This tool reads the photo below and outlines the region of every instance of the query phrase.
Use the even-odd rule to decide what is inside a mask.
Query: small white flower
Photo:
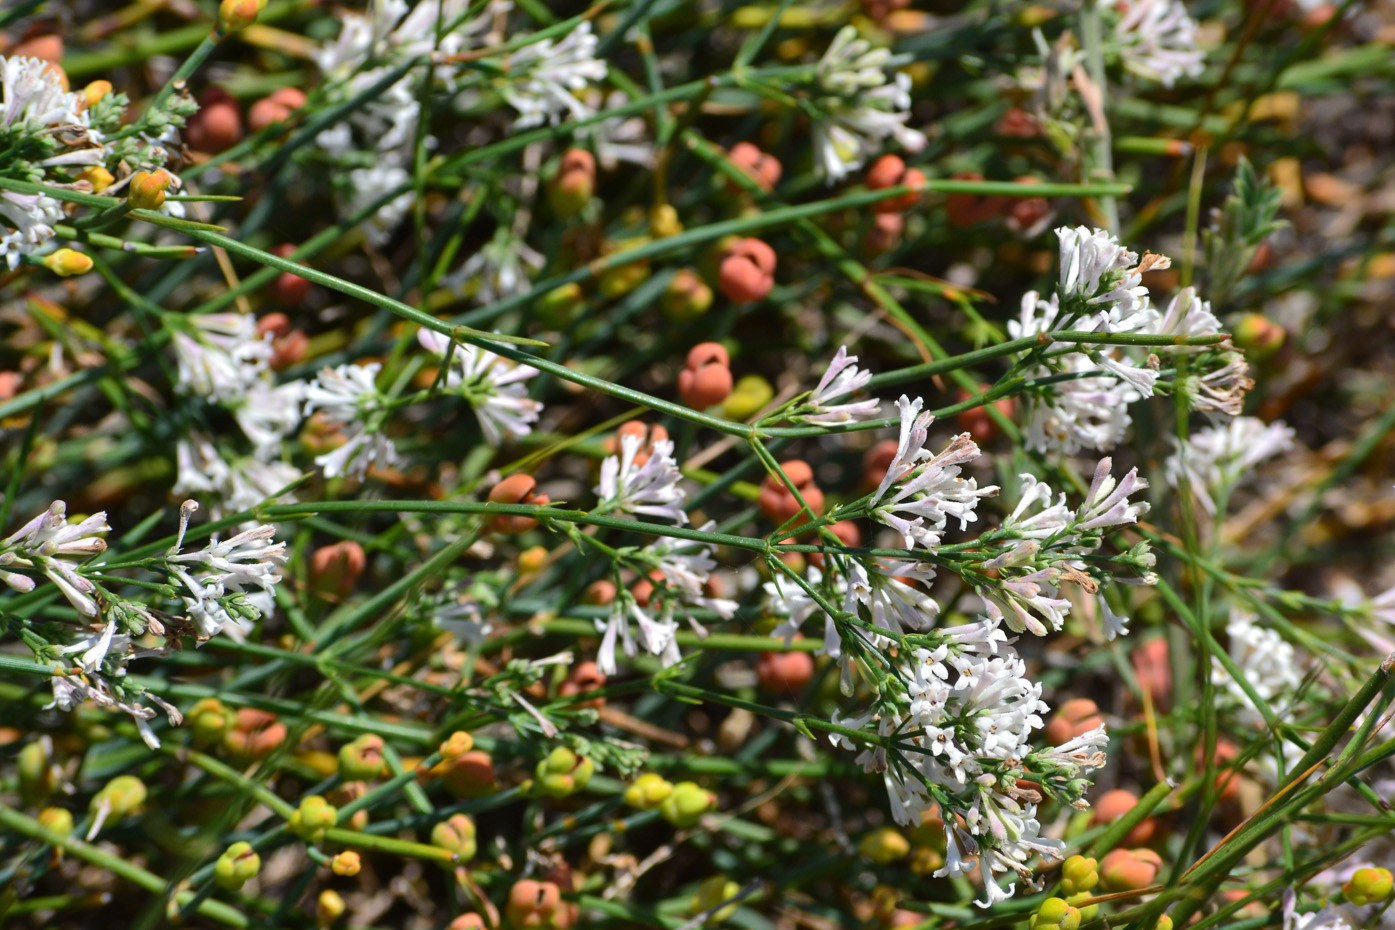
[[[600,497],[600,510],[643,514],[672,520],[680,526],[689,522],[683,507],[687,496],[678,483],[683,476],[673,457],[673,442],[666,439],[654,442],[643,464],[637,464],[643,437],[627,434],[621,438],[621,455],[608,457],[602,464],[600,482],[593,491]]]
[[[1129,495],[1148,488],[1148,482],[1137,475],[1137,468],[1133,468],[1121,479],[1116,480],[1111,474],[1112,458],[1104,457],[1097,465],[1090,488],[1076,515],[1078,530],[1090,530],[1135,523],[1140,516],[1148,512],[1149,506],[1147,502],[1129,503]]]
[[[1215,498],[1218,493],[1251,477],[1256,465],[1292,448],[1295,431],[1280,420],[1268,425],[1255,417],[1237,417],[1225,425],[1200,430],[1191,434],[1184,445],[1179,446],[1175,437],[1169,437],[1178,450],[1163,463],[1167,482],[1174,487],[1180,487],[1184,473],[1198,501],[1208,513],[1215,513]]]
[[[862,401],[837,404],[831,403],[866,387],[871,379],[871,372],[859,369],[856,364],[857,356],[848,355],[846,346],[840,346],[829,366],[803,408],[793,419],[814,423],[841,423],[865,420],[876,416],[879,411],[879,401],[874,398]]]
[[[559,42],[547,39],[525,45],[513,52],[510,62],[510,73],[499,81],[501,95],[520,114],[514,125],[517,130],[559,121],[565,116],[578,119],[591,115],[591,111],[575,94],[591,82],[604,80],[607,74],[606,63],[594,57],[599,39],[592,33],[590,21],[581,24]]]
[[[530,433],[543,408],[543,404],[527,395],[526,381],[537,374],[537,369],[528,365],[515,363],[485,349],[467,344],[451,345],[450,339],[441,333],[423,328],[418,331],[418,341],[427,350],[439,356],[451,356],[445,384],[448,388],[459,392],[473,407],[487,442],[497,446],[506,438],[519,438]]]
[[[1198,77],[1204,69],[1205,54],[1197,46],[1197,22],[1191,18],[1180,0],[1115,0],[1113,5],[1120,15],[1114,32],[1125,68],[1170,88],[1180,76]]]
[[[924,134],[907,126],[910,115],[910,77],[899,72],[889,84],[884,68],[891,54],[885,49],[873,49],[866,40],[858,38],[854,26],[845,26],[837,35],[816,68],[817,82],[831,96],[818,100],[826,118],[816,122],[813,129],[816,162],[830,185],[840,180],[882,149],[887,138],[894,137],[907,152],[918,152],[927,143]]]

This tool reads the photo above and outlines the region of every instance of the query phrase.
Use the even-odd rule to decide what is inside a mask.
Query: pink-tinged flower
[[[1146,489],[1149,482],[1137,475],[1137,468],[1132,469],[1121,479],[1117,480],[1111,475],[1112,459],[1106,456],[1098,464],[1089,490],[1076,516],[1079,531],[1136,523],[1139,517],[1149,511],[1148,502],[1130,503],[1128,499],[1132,493]]]
[[[792,419],[815,423],[839,423],[859,421],[875,417],[879,411],[879,402],[876,398],[838,404],[833,402],[866,387],[872,377],[871,372],[857,368],[858,357],[848,355],[846,346],[840,346],[834,358],[806,403]]]

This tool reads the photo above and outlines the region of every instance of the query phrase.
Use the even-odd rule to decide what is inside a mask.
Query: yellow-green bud
[[[743,421],[754,415],[767,405],[774,398],[774,389],[767,380],[758,375],[750,374],[741,377],[736,383],[732,392],[723,404],[723,413],[729,419]]]
[[[1043,901],[1039,909],[1029,919],[1030,930],[1078,930],[1081,920],[1079,911],[1060,898],[1052,897]]]
[[[237,842],[228,847],[215,863],[214,872],[215,881],[223,890],[234,891],[239,889],[250,879],[256,876],[259,872],[261,862],[259,856],[248,842]]]
[[[88,255],[70,248],[60,248],[43,259],[43,265],[52,272],[61,277],[69,277],[83,274],[91,270],[93,266],[93,261]]]
[[[471,818],[464,814],[456,814],[432,826],[431,844],[456,854],[459,862],[466,862],[473,858],[477,851],[476,828]]]
[[[55,772],[52,762],[52,741],[47,737],[43,737],[25,745],[18,754],[18,766],[20,793],[21,799],[28,805],[36,805],[52,794],[56,784]]]
[[[473,737],[466,731],[454,731],[448,739],[440,744],[438,751],[444,761],[452,760],[469,752],[474,748]]]
[[[383,739],[375,734],[364,734],[342,747],[338,752],[339,774],[347,781],[360,781],[374,779],[381,774],[383,767]]]
[[[137,811],[145,802],[147,795],[147,788],[140,779],[130,775],[122,775],[114,778],[95,794],[90,805],[93,813],[105,806],[107,820],[115,820],[129,815]]]
[[[1173,930],[1173,921],[1169,916],[1165,915],[1159,917],[1154,927],[1154,930]]]
[[[594,772],[594,765],[590,759],[577,757],[573,751],[563,745],[554,749],[548,757],[538,763],[535,772],[539,789],[545,795],[555,798],[563,798],[585,788]]]
[[[643,773],[627,786],[623,794],[623,800],[627,805],[643,810],[651,810],[656,808],[674,791],[674,785],[656,773]]]
[[[1090,891],[1099,884],[1100,879],[1097,869],[1098,864],[1097,859],[1074,855],[1065,860],[1062,867],[1061,883],[1062,891],[1068,896]]]
[[[859,843],[858,850],[865,857],[880,865],[886,865],[905,857],[910,851],[910,844],[906,837],[894,828],[887,826],[876,829],[865,835]]]
[[[1391,871],[1376,867],[1369,867],[1356,870],[1348,881],[1343,886],[1343,892],[1348,902],[1358,906],[1385,901],[1390,897],[1395,886]]]
[[[361,869],[361,859],[357,852],[350,850],[338,852],[331,860],[330,867],[332,872],[337,875],[347,877],[357,876]]]
[[[300,805],[291,815],[287,824],[287,830],[305,840],[318,840],[323,838],[327,830],[334,826],[337,821],[337,809],[328,803],[324,796],[312,795],[303,799]]]
[[[682,322],[690,321],[706,313],[713,301],[713,291],[694,270],[685,268],[678,271],[671,280],[662,300],[662,307],[666,316],[675,321]]]
[[[94,106],[113,90],[113,85],[107,80],[94,80],[80,91],[83,107],[88,108]]]
[[[233,716],[218,698],[209,697],[198,700],[186,715],[186,722],[190,726],[194,741],[203,746],[221,742],[233,722]]]
[[[537,317],[543,324],[555,328],[561,328],[570,324],[581,312],[585,307],[584,292],[577,282],[570,282],[548,292],[540,298],[536,306]]]
[[[674,826],[682,828],[692,827],[698,823],[702,815],[715,808],[716,800],[715,795],[691,781],[684,781],[675,785],[671,793],[661,803],[659,809],[662,817]]]
[[[1281,349],[1286,339],[1286,331],[1282,326],[1257,313],[1250,313],[1241,318],[1234,326],[1232,336],[1235,344],[1246,351],[1247,356],[1256,360],[1263,360],[1273,355]]]
[[[222,0],[219,7],[217,32],[223,36],[239,31],[254,23],[265,5],[267,0]]]
[[[321,892],[317,899],[316,912],[316,922],[321,926],[328,926],[332,924],[343,915],[346,909],[346,905],[343,899],[337,892],[328,889]]]
[[[68,809],[57,807],[48,807],[41,811],[37,818],[39,823],[47,829],[65,837],[71,835],[74,827],[74,819],[72,814]]]
[[[692,915],[696,917],[714,908],[718,908],[708,919],[707,923],[723,923],[735,913],[738,905],[734,903],[718,907],[735,896],[741,890],[738,882],[728,880],[724,875],[714,875],[703,881],[693,899],[691,907]]]
[[[661,204],[651,209],[650,216],[650,231],[655,239],[671,237],[683,232],[684,228],[676,210],[671,204]]]
[[[128,188],[128,203],[131,209],[158,209],[165,201],[170,184],[170,177],[164,170],[152,172],[138,171],[130,180]]]
[[[1081,923],[1085,923],[1097,918],[1100,907],[1097,903],[1081,908],[1080,903],[1094,897],[1090,891],[1067,896],[1067,903],[1079,910]]]

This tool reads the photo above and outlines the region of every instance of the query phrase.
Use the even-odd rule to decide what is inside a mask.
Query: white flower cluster
[[[1197,22],[1189,16],[1181,0],[1114,0],[1112,7],[1118,15],[1114,34],[1124,66],[1132,72],[1170,88],[1179,77],[1198,77],[1204,69],[1205,55],[1197,45]]]
[[[515,363],[485,349],[466,344],[454,344],[443,334],[423,328],[417,333],[420,344],[435,355],[449,360],[444,382],[446,389],[461,395],[474,409],[486,441],[498,447],[506,438],[516,439],[530,433],[543,408],[543,403],[528,396],[526,382],[537,374],[537,369],[528,365]]]
[[[599,484],[593,489],[600,499],[598,512],[617,512],[653,516],[672,521],[681,526],[689,521],[684,509],[686,494],[679,485],[682,475],[673,456],[674,450],[673,442],[668,439],[657,440],[647,449],[643,447],[643,438],[636,435],[623,435],[620,454],[607,457],[602,464]]]
[[[346,440],[335,449],[316,457],[315,461],[329,478],[345,475],[362,480],[370,467],[386,468],[399,464],[401,460],[391,440],[383,431],[386,398],[377,388],[375,379],[383,366],[376,362],[363,365],[349,364],[323,369],[305,390],[305,416],[321,410],[329,423],[343,431]]]
[[[1019,318],[1008,322],[1010,336],[1018,338],[1062,331],[1139,334],[1184,337],[1218,334],[1222,329],[1207,303],[1189,287],[1178,292],[1164,309],[1154,306],[1142,279],[1143,271],[1167,268],[1169,260],[1149,253],[1141,259],[1106,231],[1084,227],[1056,229],[1060,247],[1060,272],[1057,292],[1046,299],[1033,290],[1023,295]],[[1083,449],[1108,451],[1122,442],[1132,422],[1128,406],[1153,395],[1160,375],[1158,353],[1199,355],[1201,348],[1193,346],[1152,346],[1145,352],[1122,346],[1087,348],[1081,343],[1074,351],[1054,351],[1026,375],[1051,382],[1028,396],[1027,448],[1074,454]],[[1235,416],[1250,386],[1243,355],[1228,353],[1212,370],[1187,379],[1187,399],[1193,410]]]
[[[676,639],[681,615],[699,636],[707,633],[693,614],[695,608],[713,611],[723,620],[731,620],[738,605],[735,601],[708,596],[706,587],[716,563],[709,545],[666,540],[651,545],[637,554],[636,563],[648,567],[653,591],[644,605],[640,604],[631,591],[621,591],[614,601],[608,619],[595,621],[597,630],[602,636],[597,662],[602,672],[613,675],[617,667],[615,653],[618,644],[630,659],[637,655],[637,644],[651,655],[659,657],[665,666],[675,664],[681,658]],[[710,522],[701,529],[710,531],[716,525]],[[638,632],[637,640],[631,626],[632,620]]]
[[[966,877],[978,864],[985,890],[984,908],[1012,896],[1015,882],[1002,889],[995,876],[1006,871],[1033,887],[1030,861],[1037,856],[1060,859],[1063,842],[1042,836],[1036,810],[1041,795],[1016,783],[1027,777],[1051,791],[1103,765],[1107,736],[1103,726],[1051,750],[1035,750],[1030,742],[1050,707],[1041,699],[1042,685],[1027,678],[1025,663],[1007,643],[996,621],[940,629],[935,648],[917,648],[896,663],[892,672],[905,688],[904,698],[860,715],[844,718],[834,715],[833,723],[867,733],[874,723],[877,743],[862,750],[855,760],[869,772],[883,776],[894,820],[904,825],[919,824],[922,812],[939,806],[946,833],[946,860],[936,877]],[[829,737],[835,745],[855,751],[861,743],[841,733]]]
[[[50,657],[73,656],[77,667],[55,666],[52,682],[54,705],[68,712],[85,701],[131,715],[143,740],[156,749],[160,744],[149,723],[158,712],[139,703],[119,683],[132,659],[166,653],[170,647],[136,650],[134,637],[147,633],[168,637],[166,625],[146,605],[128,600],[79,573],[79,563],[105,552],[108,544],[97,535],[111,530],[102,512],[71,523],[64,501],[57,501],[0,543],[0,581],[19,592],[35,591],[37,573],[49,579],[85,621],[93,622],[88,632],[63,645],[51,644]],[[271,542],[277,528],[264,524],[192,553],[179,552],[191,514],[199,507],[194,501],[184,502],[176,546],[150,567],[167,571],[171,583],[183,589],[179,596],[201,641],[225,631],[238,636],[269,604],[271,591],[280,580],[285,544]],[[153,695],[145,694],[165,711],[174,726],[182,722],[177,710]],[[257,588],[256,600],[245,596],[251,587]]]
[[[1164,469],[1168,484],[1179,488],[1185,476],[1197,500],[1208,513],[1216,513],[1216,497],[1226,493],[1253,475],[1254,467],[1260,463],[1290,449],[1294,440],[1294,430],[1281,421],[1268,424],[1257,418],[1241,416],[1222,426],[1211,427],[1191,433],[1183,445],[1174,437],[1169,437],[1176,450],[1165,462]]]
[[[823,115],[813,128],[816,164],[828,183],[833,184],[864,164],[868,157],[882,152],[886,138],[894,138],[908,152],[918,152],[927,143],[924,134],[907,126],[910,116],[910,77],[901,71],[889,83],[885,69],[890,56],[889,49],[873,49],[868,41],[858,38],[855,27],[845,26],[836,36],[816,68],[816,82],[825,95],[818,98],[817,105]]]
[[[792,412],[789,419],[795,422],[830,424],[857,422],[877,417],[881,403],[875,398],[837,403],[848,395],[867,387],[872,377],[871,372],[857,367],[858,356],[848,354],[847,346],[840,346],[818,384],[805,401]]]
[[[343,120],[317,134],[316,146],[346,167],[347,191],[340,209],[348,217],[396,192],[363,227],[371,242],[384,243],[410,209],[414,196],[407,183],[422,117],[415,65],[430,63],[431,77],[452,92],[461,81],[460,55],[472,51],[503,50],[503,40],[493,27],[513,6],[504,0],[493,0],[471,16],[469,0],[424,0],[411,8],[406,0],[370,0],[365,14],[345,13],[338,38],[321,46],[316,56],[331,102],[343,105],[366,94],[370,96],[348,110]],[[514,126],[520,129],[567,117],[584,117],[592,112],[576,93],[606,76],[606,63],[594,57],[597,41],[588,22],[580,25],[561,40],[544,39],[520,45],[507,57],[507,72],[493,81],[501,95],[520,115]],[[461,93],[460,101],[472,100],[472,93]]]

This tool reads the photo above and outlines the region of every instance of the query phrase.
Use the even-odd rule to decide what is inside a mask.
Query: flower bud
[[[761,689],[774,694],[793,696],[799,694],[812,679],[815,668],[813,658],[807,652],[797,651],[787,652],[763,652],[756,661],[757,678]]]
[[[219,887],[228,891],[237,891],[249,880],[259,873],[261,862],[259,855],[248,842],[238,842],[229,846],[216,861],[214,867],[214,878]]]
[[[1123,789],[1114,789],[1101,796],[1093,805],[1092,825],[1102,825],[1111,823],[1128,814],[1138,803],[1138,797],[1130,791]],[[1153,817],[1147,817],[1132,829],[1121,842],[1130,846],[1142,846],[1152,839],[1157,829],[1157,820]]]
[[[595,193],[596,167],[594,156],[584,149],[573,148],[564,153],[557,172],[547,185],[548,202],[559,216],[570,217],[580,213]]]
[[[154,172],[140,171],[131,177],[128,187],[128,203],[131,209],[158,209],[165,201],[167,192],[171,183],[170,177],[162,168]]]
[[[568,697],[602,689],[606,685],[607,677],[593,660],[578,664],[559,688],[560,697]],[[606,704],[604,697],[597,697],[589,700],[575,703],[575,707],[589,707],[598,709]]]
[[[961,430],[968,432],[975,441],[981,444],[986,442],[997,434],[998,427],[985,405],[981,405],[964,411],[956,415],[956,421]],[[1005,417],[1011,420],[1015,414],[1015,398],[1007,397],[993,402],[992,406]],[[989,385],[981,384],[979,392],[973,393],[965,389],[960,389],[957,393],[957,401],[964,402],[989,389]]]
[[[640,775],[624,789],[622,798],[627,805],[643,810],[654,810],[674,791],[675,786],[656,773],[645,773]]]
[[[366,557],[361,545],[353,540],[344,540],[337,543],[319,548],[313,552],[310,558],[310,587],[318,596],[329,600],[342,600],[348,596],[366,566]]]
[[[713,294],[711,289],[694,270],[686,268],[679,270],[672,279],[662,299],[662,306],[666,316],[676,322],[687,322],[705,314],[712,304]]]
[[[91,270],[93,266],[93,261],[88,255],[70,248],[60,248],[43,259],[43,265],[55,274],[61,277],[69,277],[84,274]]]
[[[1030,930],[1077,930],[1081,923],[1080,912],[1060,897],[1052,897],[1044,900],[1037,911],[1029,919]]]
[[[1049,201],[1044,197],[1012,197],[1006,208],[1007,225],[1010,229],[1023,235],[1031,235],[1053,216]],[[1039,178],[1029,175],[1016,178],[1014,183],[1020,185],[1042,184]]]
[[[89,109],[97,104],[113,91],[113,85],[107,80],[94,80],[83,88],[80,93],[82,98],[82,106]]]
[[[438,751],[444,761],[453,760],[472,750],[474,746],[474,742],[470,733],[463,731],[454,731],[448,739],[440,744]]]
[[[491,756],[483,750],[473,750],[465,753],[451,760],[447,765],[443,779],[448,789],[455,795],[462,798],[473,798],[485,796],[494,792],[496,784],[495,774]]]
[[[650,260],[645,258],[619,265],[606,264],[601,272],[597,282],[597,290],[607,299],[614,299],[629,293],[650,277]],[[602,249],[607,255],[630,250],[650,241],[643,237],[610,242]]]
[[[760,239],[744,238],[732,243],[727,249],[720,263],[718,281],[719,289],[730,299],[736,302],[751,302],[760,300],[767,296],[774,284],[774,274],[777,262],[774,250]]]
[[[38,59],[55,65],[61,63],[65,50],[65,46],[62,36],[56,33],[44,33],[21,40],[5,53],[12,58],[30,57]]]
[[[287,729],[272,713],[252,708],[240,708],[235,715],[232,727],[227,730],[223,738],[223,747],[236,758],[247,761],[259,760],[269,755],[283,744],[287,737]]]
[[[874,256],[883,254],[890,251],[900,244],[904,232],[905,220],[900,213],[878,213],[874,217],[872,226],[868,230],[864,239],[864,250]]]
[[[91,810],[95,812],[102,807],[107,807],[106,820],[112,821],[126,817],[138,811],[147,799],[147,788],[141,780],[132,775],[122,775],[115,777],[94,795],[91,802]]]
[[[910,851],[910,843],[902,833],[889,825],[872,831],[863,836],[858,845],[859,853],[879,865],[886,865],[906,857]]]
[[[267,97],[255,102],[248,112],[248,125],[254,131],[260,131],[268,127],[287,120],[298,109],[306,102],[305,94],[297,88],[286,87],[277,90]]]
[[[115,178],[109,170],[99,165],[91,165],[83,168],[79,173],[80,180],[87,182],[94,193],[100,193],[115,183]]]
[[[694,409],[703,410],[722,402],[732,393],[733,379],[729,366],[729,355],[720,343],[708,342],[693,347],[688,354],[686,367],[678,373],[677,384],[679,393],[686,405]]]
[[[585,309],[586,304],[583,290],[577,282],[570,282],[548,292],[541,297],[536,306],[537,317],[543,324],[556,329],[560,329],[572,323]]]
[[[513,884],[505,908],[505,915],[508,922],[515,930],[565,930],[576,922],[576,906],[562,900],[560,888],[553,882],[529,880],[524,880]]]
[[[582,603],[591,606],[608,606],[613,602],[617,592],[615,584],[609,580],[601,579],[594,582],[587,587],[582,596]]]
[[[655,206],[651,209],[649,217],[649,228],[651,236],[655,239],[662,239],[678,235],[685,230],[675,207],[666,203]]]
[[[739,883],[729,880],[723,875],[714,875],[706,879],[700,884],[697,892],[692,899],[691,912],[694,917],[712,911],[706,923],[718,924],[723,923],[734,915],[738,906],[737,903],[722,905],[736,896],[740,890]]]
[[[450,851],[455,855],[460,863],[469,862],[477,853],[477,837],[475,824],[471,818],[464,814],[458,813],[434,825],[431,832],[431,845]]]
[[[1000,212],[1005,202],[1005,198],[998,196],[988,196],[966,193],[953,193],[945,196],[945,207],[947,218],[951,225],[958,227],[969,226],[984,222],[992,218]],[[961,172],[954,175],[953,180],[980,181],[985,180],[981,174],[974,172]]]
[[[1066,701],[1061,705],[1046,728],[1046,736],[1053,745],[1060,745],[1086,733],[1094,729],[1103,723],[1098,707],[1095,702],[1087,698],[1079,698]]]
[[[383,752],[384,742],[382,738],[374,734],[364,734],[340,748],[338,755],[338,768],[340,776],[347,781],[364,781],[376,778],[381,774],[384,766]]]
[[[537,765],[535,772],[539,789],[543,794],[556,799],[564,798],[585,788],[594,772],[594,764],[589,758],[579,757],[570,749],[564,746],[559,746]]]
[[[1165,637],[1158,636],[1144,642],[1133,650],[1130,657],[1138,683],[1141,689],[1147,692],[1155,709],[1162,711],[1169,706],[1173,687],[1168,643]]]
[[[468,912],[458,916],[447,926],[447,930],[487,930],[487,925],[483,917],[475,912]]]
[[[1112,892],[1144,889],[1152,885],[1162,866],[1162,860],[1157,853],[1149,849],[1132,849],[1116,848],[1108,853],[1100,863],[1098,871],[1105,887]]]
[[[47,807],[40,812],[37,818],[38,822],[48,830],[59,835],[66,837],[72,834],[74,827],[74,819],[72,813],[68,809],[59,807]]]
[[[208,697],[197,701],[185,716],[186,724],[190,727],[195,744],[208,745],[220,743],[233,723],[233,715],[218,698]]]
[[[777,524],[784,524],[801,511],[800,503],[783,480],[777,475],[768,475],[760,487],[759,506],[764,515]],[[824,495],[815,483],[812,468],[802,460],[790,460],[779,464],[790,485],[795,488],[813,513],[817,515],[822,513],[824,506]]]
[[[329,888],[320,893],[317,899],[315,917],[318,925],[324,927],[331,925],[341,917],[346,911],[346,904],[341,896]]]
[[[42,737],[25,745],[20,751],[17,759],[19,780],[20,796],[26,805],[36,805],[49,797],[53,792],[56,786],[58,770],[53,761],[51,738]]]
[[[1097,859],[1074,855],[1065,860],[1062,866],[1061,881],[1062,890],[1068,897],[1089,891],[1098,885],[1100,878],[1097,870],[1098,864]]]
[[[184,139],[194,151],[212,154],[220,153],[230,148],[243,138],[243,128],[241,112],[235,100],[221,88],[211,87],[200,98],[198,111],[190,117],[184,131]]]
[[[684,781],[676,784],[669,796],[660,803],[659,809],[662,817],[676,827],[687,828],[697,824],[702,815],[716,807],[716,796],[693,782]]]
[[[338,812],[323,796],[312,795],[303,799],[300,805],[291,815],[287,823],[287,831],[306,840],[315,841],[323,839],[327,831],[336,824]]]
[[[759,375],[751,374],[741,377],[736,383],[730,395],[723,405],[723,414],[731,420],[745,421],[758,413],[768,405],[774,396],[774,389],[767,380]]]
[[[762,151],[752,143],[743,141],[734,145],[728,154],[730,161],[752,178],[765,191],[771,191],[782,176],[782,166],[780,161],[773,156]]]
[[[1066,902],[1079,911],[1081,923],[1087,923],[1097,918],[1100,910],[1100,905],[1096,904],[1081,906],[1085,901],[1090,900],[1093,896],[1091,892],[1081,892],[1074,895],[1067,895]]]
[[[543,505],[549,502],[548,495],[533,495],[536,482],[532,476],[521,473],[517,473],[502,480],[491,489],[488,498],[489,503],[508,504],[532,504]],[[520,534],[536,527],[538,522],[529,516],[501,514],[494,516],[490,524],[494,531],[503,534]]]
[[[1173,930],[1173,921],[1168,915],[1161,915],[1158,919],[1154,926],[1154,930]]]
[[[1241,318],[1233,329],[1233,343],[1246,351],[1247,357],[1257,360],[1262,360],[1271,357],[1281,349],[1286,339],[1286,332],[1283,327],[1275,323],[1258,313],[1250,313]]]
[[[347,877],[357,876],[361,869],[361,861],[360,856],[357,852],[350,850],[338,852],[331,860],[330,867],[332,872],[336,875]]]
[[[368,793],[369,789],[367,783],[360,781],[346,781],[329,790],[326,799],[337,809],[341,809],[357,801]],[[369,814],[367,810],[360,808],[351,813],[347,821],[340,820],[347,828],[361,831],[369,824]]]
[[[1030,113],[1020,107],[1011,107],[994,123],[994,130],[998,135],[1016,138],[1033,138],[1039,136],[1041,132],[1036,120]]]
[[[926,183],[925,175],[919,169],[908,168],[899,156],[892,154],[882,155],[867,172],[867,187],[872,190],[880,190],[900,186],[906,186],[912,188],[907,193],[876,202],[872,206],[873,211],[879,213],[899,213],[914,207],[918,201]]]
[[[265,5],[266,0],[222,0],[219,7],[217,30],[217,35],[222,37],[241,30],[254,23]]]
[[[1357,869],[1343,886],[1343,892],[1347,901],[1358,906],[1382,902],[1390,898],[1395,886],[1391,871],[1377,866]]]

